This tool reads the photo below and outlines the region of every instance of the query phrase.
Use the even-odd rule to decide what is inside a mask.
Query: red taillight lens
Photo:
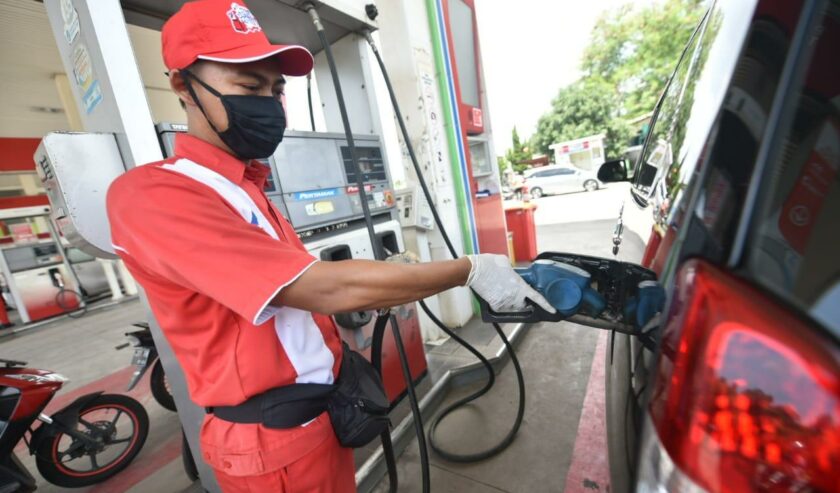
[[[677,468],[697,484],[712,492],[779,491],[840,492],[840,352],[835,341],[821,335],[812,327],[747,284],[705,263],[692,261],[680,271],[671,317],[664,332],[657,385],[651,399],[651,416],[662,443]]]

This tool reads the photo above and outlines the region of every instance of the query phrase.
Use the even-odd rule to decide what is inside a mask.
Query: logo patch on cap
[[[231,3],[231,7],[227,12],[228,17],[234,30],[239,33],[245,34],[262,31],[262,30],[256,19],[248,8],[242,5],[235,3]]]

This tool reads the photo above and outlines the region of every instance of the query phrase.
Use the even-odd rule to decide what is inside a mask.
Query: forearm
[[[465,285],[471,266],[469,260],[463,258],[458,260],[413,264],[407,264],[361,260],[351,260],[336,262],[318,262],[311,267],[296,281],[282,290],[271,304],[278,306],[289,306],[314,312],[330,314],[388,307],[422,299],[454,287]]]

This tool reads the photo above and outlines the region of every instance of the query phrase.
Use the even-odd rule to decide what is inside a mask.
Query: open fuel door
[[[611,259],[558,252],[542,252],[529,268],[517,270],[528,283],[543,294],[550,303],[557,309],[557,313],[549,313],[533,302],[525,311],[512,313],[494,312],[484,300],[479,299],[483,320],[487,322],[504,323],[527,323],[567,321],[596,328],[606,329],[637,336],[646,347],[652,348],[654,342],[645,328],[664,307],[665,295],[653,271],[635,264]]]

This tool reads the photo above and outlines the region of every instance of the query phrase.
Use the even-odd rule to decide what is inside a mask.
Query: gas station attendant
[[[514,272],[505,256],[483,254],[455,260],[410,265],[362,260],[321,262],[308,253],[288,222],[262,192],[270,169],[254,160],[270,156],[281,142],[286,124],[280,97],[283,76],[305,76],[313,67],[313,56],[302,46],[272,45],[244,4],[227,0],[205,0],[186,3],[162,28],[162,50],[172,88],[185,106],[189,132],[177,136],[174,157],[135,168],[118,178],[109,190],[107,204],[114,248],[145,291],[150,305],[185,374],[191,400],[209,410],[201,429],[201,456],[213,469],[224,492],[355,492],[353,450],[340,447],[326,412],[311,421],[284,428],[225,420],[211,413],[214,407],[239,407],[258,401],[268,390],[303,383],[332,384],[337,376],[343,349],[331,314],[388,307],[419,300],[457,286],[468,286],[498,311],[522,310],[526,297],[553,311],[551,307]]]

